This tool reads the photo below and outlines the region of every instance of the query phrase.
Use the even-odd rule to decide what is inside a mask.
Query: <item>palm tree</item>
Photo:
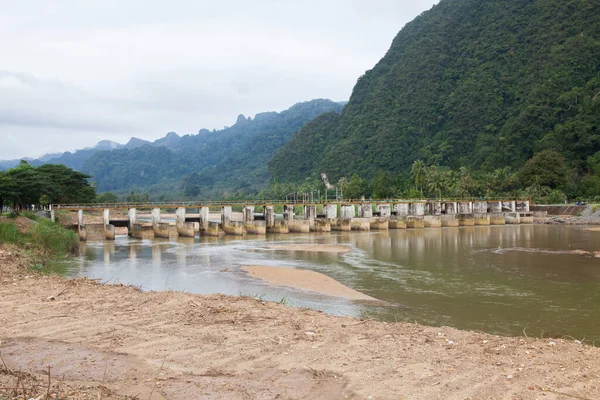
[[[425,163],[421,160],[417,160],[413,162],[411,170],[411,177],[414,181],[416,190],[420,190],[421,194],[423,194],[423,183],[425,171],[427,167]]]
[[[336,185],[336,187],[341,191],[340,195],[343,199],[343,193],[347,190],[349,183],[348,179],[345,177],[341,177],[338,181]]]
[[[459,168],[458,174],[457,191],[461,198],[468,197],[470,196],[471,192],[475,185],[475,182],[472,177],[467,167],[463,166]]]

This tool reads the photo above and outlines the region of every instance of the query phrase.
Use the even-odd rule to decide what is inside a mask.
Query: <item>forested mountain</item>
[[[219,131],[200,130],[197,135],[180,136],[173,132],[151,144],[132,149],[124,149],[95,152],[85,163],[80,170],[92,176],[97,183],[99,191],[150,191],[154,193],[182,190],[186,196],[204,195],[220,190],[253,192],[267,186],[269,179],[267,162],[277,150],[283,146],[302,125],[320,115],[330,111],[340,113],[344,105],[328,100],[319,99],[297,104],[282,112],[269,112],[257,114],[254,119],[238,116],[235,125]]]
[[[304,127],[278,152],[268,165],[275,182],[299,182],[308,174],[328,173],[331,180],[356,173],[365,178],[372,178],[382,171],[407,176],[413,162],[419,159],[428,164],[455,169],[464,166],[476,171],[491,171],[507,166],[517,169],[536,154],[552,149],[563,156],[572,172],[570,178],[576,181],[600,167],[600,18],[600,3],[596,0],[443,0],[405,26],[398,34],[384,58],[372,69],[359,78],[351,97],[340,118],[324,115]]]

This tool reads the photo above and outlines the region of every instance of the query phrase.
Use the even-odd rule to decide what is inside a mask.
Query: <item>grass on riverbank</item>
[[[13,244],[23,249],[29,253],[34,261],[33,269],[41,272],[45,272],[49,271],[55,262],[59,261],[67,255],[76,253],[79,241],[77,235],[73,232],[44,218],[39,217],[32,213],[26,213],[20,216],[9,217],[0,221],[0,243],[4,243]]]

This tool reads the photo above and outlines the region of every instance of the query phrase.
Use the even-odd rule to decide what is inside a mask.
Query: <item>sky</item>
[[[14,159],[85,148],[105,139],[125,143],[133,136],[153,141],[172,131],[182,134],[196,134],[199,129],[221,129],[234,124],[238,114],[252,117],[263,111],[282,111],[299,102],[323,97],[342,102],[348,100],[356,80],[382,58],[399,30],[408,22],[435,4],[438,0],[177,0],[26,0],[18,1],[0,0],[0,159]]]

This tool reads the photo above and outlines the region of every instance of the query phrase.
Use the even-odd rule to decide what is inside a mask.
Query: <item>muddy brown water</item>
[[[310,307],[334,314],[391,321],[411,321],[436,326],[449,326],[498,334],[555,337],[569,336],[600,344],[600,258],[593,258],[592,253],[600,250],[600,232],[589,231],[582,227],[543,225],[518,225],[510,226],[472,227],[299,235],[269,235],[265,237],[233,237],[160,240],[138,240],[119,235],[115,242],[89,242],[82,245],[81,256],[69,261],[64,272],[67,276],[98,278],[105,282],[137,285],[146,290],[172,290],[204,294],[217,293],[252,296],[285,303],[295,307]],[[286,287],[272,286],[246,275],[240,268],[245,265],[260,265],[307,269],[323,273],[350,287],[387,302],[388,306],[374,306]],[[345,254],[271,250],[268,245],[287,245],[327,244],[350,246],[352,250]]]

